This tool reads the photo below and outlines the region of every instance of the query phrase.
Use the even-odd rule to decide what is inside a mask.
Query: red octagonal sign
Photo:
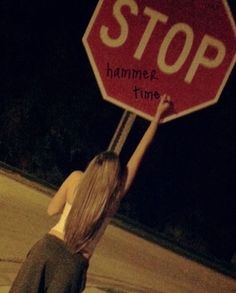
[[[236,28],[230,10],[225,0],[184,0],[180,1],[168,0],[100,0],[97,6],[83,38],[84,44],[91,64],[104,99],[142,116],[150,120],[154,114],[161,94],[166,93],[172,96],[174,107],[173,112],[169,113],[165,120],[170,120],[202,108],[217,102],[225,84],[235,63],[236,39]]]

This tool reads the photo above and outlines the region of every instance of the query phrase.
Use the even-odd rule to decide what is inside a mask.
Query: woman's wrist
[[[160,119],[161,119],[162,113],[161,113],[158,111],[154,117],[153,120],[154,122],[159,123]]]

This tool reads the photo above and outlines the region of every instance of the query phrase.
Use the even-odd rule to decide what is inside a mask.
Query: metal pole
[[[112,151],[118,154],[120,154],[120,153],[127,138],[130,131],[135,120],[136,116],[135,114],[128,111],[124,111],[124,112],[119,123],[115,132],[108,148],[108,150]]]

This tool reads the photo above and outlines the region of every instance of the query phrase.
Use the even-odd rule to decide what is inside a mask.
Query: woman
[[[118,156],[112,152],[104,152],[95,157],[89,164],[84,173],[77,171],[73,172],[64,182],[50,202],[48,208],[48,214],[51,216],[62,212],[59,222],[40,240],[35,244],[29,252],[10,290],[11,293],[21,293],[50,292],[48,293],[80,292],[84,289],[86,281],[86,273],[88,268],[89,260],[92,255],[97,243],[102,235],[111,218],[117,210],[121,200],[128,190],[135,176],[146,150],[152,141],[162,115],[169,107],[171,100],[169,96],[162,95],[156,114],[154,118],[127,164],[125,171],[121,169]]]

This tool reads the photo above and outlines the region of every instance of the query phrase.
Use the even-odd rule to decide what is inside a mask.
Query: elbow
[[[49,216],[53,216],[53,213],[49,210],[47,210],[47,215]]]
[[[51,206],[50,208],[50,204],[47,209],[47,212],[48,216],[52,216],[55,215],[55,212],[52,208]]]

